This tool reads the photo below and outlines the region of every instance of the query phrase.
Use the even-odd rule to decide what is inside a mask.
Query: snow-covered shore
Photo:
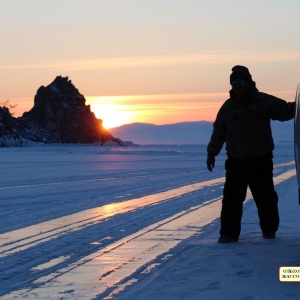
[[[279,277],[279,266],[300,266],[300,229],[298,197],[292,144],[278,144],[274,154],[274,178],[280,201],[281,224],[276,240],[265,240],[261,238],[255,205],[251,198],[245,203],[241,237],[238,243],[225,245],[217,243],[222,191],[224,179],[224,152],[217,158],[216,169],[211,173],[205,169],[205,146],[151,146],[116,148],[88,146],[54,146],[0,149],[1,172],[0,179],[1,196],[0,201],[0,299],[242,299],[246,300],[263,299],[300,299],[300,282],[280,282]]]

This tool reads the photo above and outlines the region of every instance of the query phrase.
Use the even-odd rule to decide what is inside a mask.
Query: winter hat
[[[247,67],[239,65],[232,67],[232,74],[230,76],[230,84],[233,80],[238,79],[243,79],[248,81],[249,82],[253,82],[252,77]]]

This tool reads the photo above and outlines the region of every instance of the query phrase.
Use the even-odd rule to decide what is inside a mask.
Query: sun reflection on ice
[[[115,214],[122,206],[120,203],[113,203],[103,206],[103,212],[102,212],[104,217],[106,216],[110,216]]]

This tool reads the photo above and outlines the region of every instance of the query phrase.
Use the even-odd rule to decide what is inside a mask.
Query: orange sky
[[[49,85],[57,75],[68,76],[79,90],[83,94],[98,118],[102,118],[106,127],[114,127],[125,123],[142,122],[158,124],[175,123],[185,121],[214,120],[218,109],[227,98],[230,87],[229,76],[233,65],[242,64],[248,67],[259,90],[270,93],[289,101],[293,101],[299,80],[300,42],[298,38],[298,13],[300,9],[300,1],[258,0],[242,3],[236,0],[223,1],[189,0],[188,2],[180,0],[128,0],[116,1],[89,0],[88,5],[86,1],[78,0],[27,1],[11,0],[2,0],[0,4],[0,10],[6,13],[1,16],[0,37],[2,45],[0,59],[0,103],[9,100],[11,104],[18,104],[13,113],[18,116],[32,108],[35,94],[40,85]]]
[[[224,94],[202,94],[176,94],[172,95],[152,95],[130,96],[104,97],[88,97],[87,102],[98,118],[102,118],[104,122],[103,125],[108,128],[120,126],[125,123],[141,122],[159,124],[170,124],[174,122],[208,120],[213,120],[219,105],[218,99],[224,98]]]

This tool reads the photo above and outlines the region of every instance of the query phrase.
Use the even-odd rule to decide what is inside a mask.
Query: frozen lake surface
[[[300,266],[300,214],[292,144],[278,144],[274,153],[274,180],[280,201],[281,225],[276,240],[262,240],[255,205],[248,193],[249,201],[245,202],[241,237],[238,243],[225,245],[217,243],[224,174],[225,153],[221,153],[217,158],[215,170],[211,173],[206,170],[206,146],[144,146],[125,148],[112,148],[93,146],[54,146],[0,149],[1,172],[0,179],[0,299],[214,299],[300,299],[300,282],[280,282],[279,277],[279,266]]]

